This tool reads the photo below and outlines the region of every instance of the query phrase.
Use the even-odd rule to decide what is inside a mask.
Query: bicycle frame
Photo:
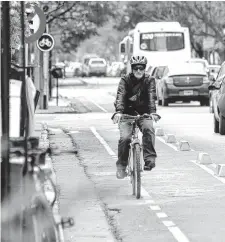
[[[131,176],[131,174],[133,167],[133,149],[135,144],[137,144],[140,146],[141,154],[140,152],[141,156],[140,158],[141,164],[141,171],[143,171],[143,151],[142,142],[140,138],[138,137],[139,133],[139,129],[137,124],[137,120],[134,120],[132,123],[133,127],[132,136],[130,146],[129,152],[128,165],[128,175]]]

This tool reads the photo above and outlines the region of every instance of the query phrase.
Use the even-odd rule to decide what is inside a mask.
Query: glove
[[[150,115],[152,119],[154,122],[158,122],[161,118],[161,116],[159,114],[155,113],[151,113]]]
[[[120,113],[116,113],[113,118],[113,122],[114,124],[119,123],[122,117],[122,114]]]

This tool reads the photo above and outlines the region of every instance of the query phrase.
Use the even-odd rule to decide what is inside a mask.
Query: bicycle
[[[132,185],[132,189],[133,195],[135,195],[138,200],[141,196],[141,172],[143,172],[143,166],[144,162],[143,157],[143,150],[142,143],[138,136],[139,131],[138,122],[141,118],[150,118],[153,120],[152,116],[147,114],[134,116],[123,114],[123,116],[122,117],[126,119],[133,120],[131,124],[132,124],[132,136],[129,148],[129,153],[127,171],[128,176],[130,176],[130,181]],[[159,118],[161,118],[160,115],[156,114]]]

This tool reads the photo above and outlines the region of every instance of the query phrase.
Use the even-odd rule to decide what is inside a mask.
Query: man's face
[[[132,68],[134,76],[138,79],[141,79],[143,76],[145,72],[145,66],[141,65],[136,65]]]

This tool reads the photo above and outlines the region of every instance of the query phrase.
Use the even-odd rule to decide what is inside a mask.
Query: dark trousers
[[[142,137],[143,153],[144,162],[147,162],[154,161],[157,156],[155,149],[155,131],[153,125],[153,121],[148,118],[144,118],[140,120],[139,121],[138,125],[143,135]],[[125,120],[122,119],[119,124],[120,136],[120,137],[118,145],[118,160],[116,164],[119,167],[126,167],[128,163],[129,151],[129,146],[131,141],[132,133],[132,126],[131,122],[133,121],[127,119]]]

